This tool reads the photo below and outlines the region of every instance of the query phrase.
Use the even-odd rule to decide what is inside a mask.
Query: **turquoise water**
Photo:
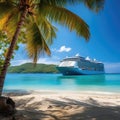
[[[15,73],[17,74],[7,74],[7,76],[4,85],[4,90],[49,90],[64,91],[79,91],[77,92],[85,91],[106,92],[111,92],[120,93],[120,74],[114,74],[96,75],[92,75],[74,76],[64,76],[60,74],[19,74]]]

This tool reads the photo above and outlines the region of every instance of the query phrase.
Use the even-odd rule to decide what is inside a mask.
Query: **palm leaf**
[[[1,12],[0,17],[0,21],[1,25],[0,29],[6,31],[9,38],[11,38],[13,35],[16,29],[17,24],[19,19],[19,15],[20,15],[19,9],[17,9],[17,8],[13,3],[12,1],[14,0],[4,0],[4,2],[0,2],[0,14]]]
[[[38,25],[42,35],[43,35],[44,39],[48,41],[47,42],[50,46],[53,42],[53,39],[56,38],[56,34],[57,28],[52,25],[45,17],[39,14],[39,15],[36,20],[37,25]]]
[[[3,26],[3,30],[6,31],[9,38],[13,38],[12,37],[16,29],[19,19],[20,14],[18,10],[17,9],[13,9],[17,12],[16,13],[12,11],[11,11],[7,17],[7,18]]]
[[[83,0],[84,4],[91,10],[97,12],[99,12],[102,8],[103,10],[105,0]]]
[[[72,30],[76,31],[77,35],[80,36],[84,37],[87,41],[88,40],[90,36],[89,28],[87,24],[78,16],[68,10],[64,8],[54,6],[50,5],[44,5],[46,6],[42,6],[40,9],[41,14],[42,14],[48,18],[49,20],[54,21],[58,23],[66,26],[72,31],[74,31]]]
[[[36,63],[39,55],[41,55],[39,54],[46,52],[49,56],[51,54],[50,50],[43,37],[36,23],[31,23],[31,25],[29,25],[26,36],[27,40],[27,44],[26,48],[28,52],[28,56],[33,59],[34,63]]]
[[[11,3],[13,2],[7,1],[3,2],[0,2],[0,19],[1,19],[5,16],[13,9],[14,9],[14,5]]]
[[[72,4],[73,5],[74,4],[83,3],[91,10],[97,12],[101,10],[102,9],[103,9],[104,4],[105,0],[41,0],[40,2],[41,6],[43,4],[49,5],[53,5],[63,7],[65,7],[65,5]]]
[[[64,6],[68,4],[73,4],[82,2],[84,0],[40,0],[40,4],[54,5],[57,6]]]

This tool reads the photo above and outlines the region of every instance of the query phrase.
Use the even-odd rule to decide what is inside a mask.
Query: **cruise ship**
[[[64,75],[89,75],[100,74],[104,74],[104,64],[100,62],[98,62],[94,59],[95,60],[90,60],[89,57],[85,58],[80,56],[76,56],[74,57],[70,57],[63,59],[57,67],[58,70]]]

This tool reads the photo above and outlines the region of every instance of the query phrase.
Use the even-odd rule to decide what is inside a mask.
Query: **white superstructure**
[[[59,71],[65,75],[84,74],[103,74],[104,72],[104,64],[100,62],[98,62],[95,60],[93,60],[86,58],[78,56],[74,57],[71,57],[63,59],[58,67],[57,67]]]

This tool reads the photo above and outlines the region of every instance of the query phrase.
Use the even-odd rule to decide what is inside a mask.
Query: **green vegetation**
[[[7,50],[8,47],[10,43],[10,40],[9,42],[7,36],[5,32],[0,30],[0,72],[2,68],[4,63],[5,57]]]
[[[0,73],[3,66],[6,55],[6,53],[7,53],[10,42],[7,36],[7,33],[5,31],[1,31],[0,29]],[[15,47],[15,50],[18,50],[19,46],[17,44]],[[12,58],[14,58],[14,54],[13,53]],[[21,36],[20,35],[20,37],[21,37]]]
[[[58,73],[58,70],[56,69],[56,65],[49,64],[51,65],[43,64],[36,64],[36,66],[32,63],[25,63],[27,64],[23,64],[19,66],[12,66],[8,68],[8,73]]]

